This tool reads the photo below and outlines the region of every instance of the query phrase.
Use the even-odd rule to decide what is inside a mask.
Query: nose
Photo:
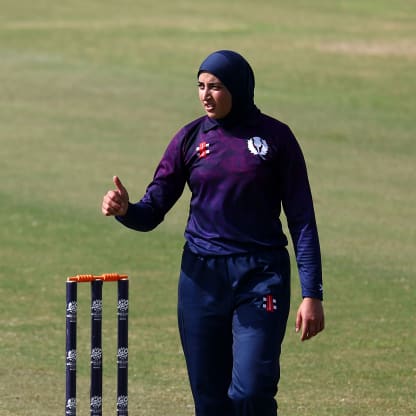
[[[201,100],[205,100],[210,97],[210,90],[207,88],[202,88],[204,89],[200,90],[200,96]]]

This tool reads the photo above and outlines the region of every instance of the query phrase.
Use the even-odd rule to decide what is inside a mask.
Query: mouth
[[[213,104],[205,103],[204,104],[204,108],[206,112],[210,112],[210,113],[215,111],[215,106]]]

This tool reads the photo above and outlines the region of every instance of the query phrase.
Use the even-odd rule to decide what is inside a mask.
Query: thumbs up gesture
[[[106,216],[124,216],[127,212],[129,200],[129,195],[118,176],[113,176],[113,182],[116,188],[107,192],[103,199],[102,206],[102,213]]]

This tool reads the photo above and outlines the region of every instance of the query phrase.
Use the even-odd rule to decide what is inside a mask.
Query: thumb
[[[299,332],[301,328],[302,324],[302,315],[300,309],[297,311],[295,327],[296,332]]]
[[[125,195],[127,194],[127,190],[126,189],[122,183],[118,176],[113,176],[113,182],[120,194],[121,195]]]

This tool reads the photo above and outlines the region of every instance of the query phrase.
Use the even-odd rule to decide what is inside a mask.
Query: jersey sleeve
[[[322,281],[322,268],[320,246],[318,233],[312,197],[305,161],[300,147],[293,133],[288,129],[285,153],[285,159],[282,163],[283,167],[282,176],[282,204],[287,220],[289,230],[294,248],[303,297],[323,298]]]
[[[166,214],[172,207],[182,194],[185,186],[187,177],[182,155],[182,145],[184,134],[183,129],[176,134],[169,144],[162,158],[157,167],[152,181],[148,186],[144,195],[141,200],[135,203],[129,203],[129,207],[125,216],[115,218],[126,227],[139,231],[149,231],[157,227],[164,219]]]

